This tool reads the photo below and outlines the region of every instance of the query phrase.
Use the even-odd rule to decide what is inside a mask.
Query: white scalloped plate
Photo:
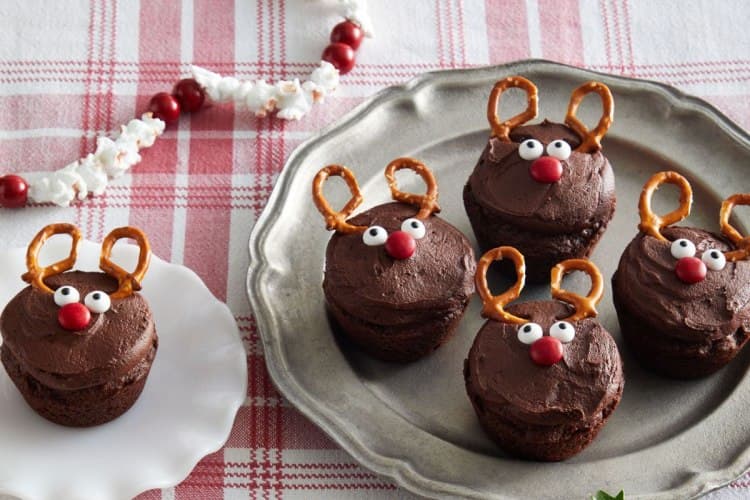
[[[159,348],[144,390],[135,405],[118,419],[100,426],[83,429],[71,429],[48,422],[28,407],[4,370],[0,367],[0,492],[33,499],[127,499],[149,489],[173,486],[183,480],[202,457],[220,448],[228,437],[237,411],[246,396],[247,372],[246,358],[236,323],[228,308],[214,297],[196,274],[184,267],[153,258],[141,291],[152,308],[159,337]],[[0,307],[4,308],[8,301],[26,285],[19,278],[25,270],[25,249],[13,249],[0,254]],[[100,244],[84,241],[81,245],[76,270],[98,270]],[[138,248],[131,245],[116,245],[112,258],[128,269],[136,262]],[[43,249],[44,258],[59,260],[68,254],[69,242],[56,236]]]
[[[424,495],[482,498],[583,498],[599,489],[614,492],[624,489],[628,498],[686,498],[707,492],[739,476],[750,464],[750,419],[745,417],[750,400],[750,347],[716,375],[697,381],[671,381],[644,372],[623,346],[608,284],[623,249],[636,233],[638,195],[645,181],[657,170],[678,169],[692,181],[696,200],[688,224],[717,230],[720,200],[737,191],[750,191],[750,136],[705,102],[661,84],[600,74],[543,61],[523,61],[502,66],[424,74],[404,85],[385,89],[292,153],[250,238],[251,263],[247,288],[256,317],[270,375],[283,394],[365,466],[393,478],[411,490]],[[615,97],[615,121],[605,140],[605,151],[615,170],[618,202],[616,215],[593,256],[606,278],[605,296],[599,307],[600,320],[613,335],[623,355],[626,381],[622,402],[595,441],[580,454],[562,463],[534,463],[511,458],[493,445],[480,428],[463,386],[462,363],[482,322],[478,298],[474,298],[453,339],[429,357],[404,366],[381,363],[336,340],[327,321],[321,287],[326,244],[330,236],[310,198],[310,186],[316,171],[328,163],[350,165],[363,188],[363,210],[389,199],[383,172],[389,161],[400,156],[416,156],[433,169],[439,183],[441,216],[474,240],[461,198],[461,191],[487,140],[486,103],[495,80],[515,74],[526,76],[539,86],[540,115],[561,123],[573,88],[594,78],[609,85]],[[589,127],[597,121],[602,109],[595,98],[585,100],[579,115]],[[502,98],[505,115],[524,108],[521,92],[510,92]],[[340,184],[326,187],[332,206],[342,207],[350,195]],[[521,299],[549,298],[549,286],[527,286]],[[405,191],[421,192],[423,185],[415,178],[400,184]],[[660,213],[670,210],[667,193],[654,200]],[[747,208],[736,213],[738,224],[747,228],[750,224]]]

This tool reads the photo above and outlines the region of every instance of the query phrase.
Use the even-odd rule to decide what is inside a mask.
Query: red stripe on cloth
[[[327,435],[305,417],[299,413],[296,409],[290,407],[288,408],[283,408],[284,417],[282,430],[284,447],[288,449],[337,449],[338,447]]]
[[[489,48],[489,63],[495,64],[528,57],[530,53],[526,6],[524,0],[485,0],[485,8],[487,23],[487,36]]]
[[[160,2],[144,2],[140,4],[139,23],[139,61],[156,63],[166,60],[180,60],[180,26],[181,10],[179,6]],[[140,227],[149,234],[154,252],[166,260],[170,260],[172,255],[172,236],[174,228],[174,217],[173,198],[166,196],[162,207],[130,206],[130,224]],[[149,151],[143,154],[144,161],[134,167],[132,181],[133,200],[137,198],[141,185],[149,183],[150,172],[159,172],[158,183],[163,186],[174,186],[174,173],[176,172],[177,140],[161,137]],[[148,101],[154,93],[171,89],[153,83],[139,74],[136,105],[133,115],[138,115],[147,108]],[[175,81],[179,73],[175,71]]]
[[[26,172],[51,172],[59,169],[77,159],[79,153],[80,139],[76,137],[57,137],[9,139],[0,141],[0,156],[3,160],[0,164],[0,176],[9,170],[18,174]]]
[[[187,208],[185,239],[184,263],[198,274],[215,296],[222,301],[226,300],[231,213],[231,206],[227,203],[223,209],[219,206],[202,208],[192,207]],[[206,61],[209,66],[214,61],[234,61],[235,31],[235,19],[234,2],[230,0],[196,0],[194,4],[194,56],[196,60]],[[232,187],[230,175],[233,163],[233,140],[201,140],[191,139],[188,170],[190,174],[188,182],[189,187],[209,185],[220,190],[227,201],[231,198]],[[216,106],[191,122],[192,130],[229,130],[234,128],[234,113],[231,106]]]
[[[573,65],[580,65],[584,63],[583,55],[584,51],[583,47],[582,30],[579,12],[579,0],[539,0],[538,4],[542,53],[544,58]]]

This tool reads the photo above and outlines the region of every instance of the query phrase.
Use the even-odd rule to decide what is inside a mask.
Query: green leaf
[[[624,491],[621,490],[616,496],[612,496],[609,494],[601,490],[599,490],[593,497],[592,495],[592,500],[624,500]]]

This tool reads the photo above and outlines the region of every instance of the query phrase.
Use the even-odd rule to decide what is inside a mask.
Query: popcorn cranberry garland
[[[182,79],[174,87],[171,93],[159,92],[149,100],[148,113],[121,126],[119,135],[114,140],[106,137],[98,137],[96,151],[52,173],[28,173],[27,179],[11,174],[0,177],[0,207],[17,208],[25,206],[29,200],[36,203],[52,203],[65,208],[75,200],[83,200],[90,195],[97,196],[104,192],[110,179],[116,178],[141,161],[140,150],[151,146],[164,131],[167,124],[178,121],[181,112],[197,112],[204,104],[206,97],[215,103],[233,102],[238,106],[247,108],[261,118],[274,111],[280,119],[298,120],[310,111],[312,104],[322,102],[326,96],[337,88],[340,74],[346,74],[355,66],[354,54],[365,37],[372,37],[372,29],[364,0],[338,0],[344,20],[334,27],[330,36],[330,43],[322,53],[320,66],[311,73],[309,80],[302,83],[297,79],[270,84],[263,80],[252,82],[226,77],[197,66],[191,66],[193,78]]]

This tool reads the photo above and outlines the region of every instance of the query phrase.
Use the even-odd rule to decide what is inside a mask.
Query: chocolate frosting
[[[721,236],[701,229],[681,227],[662,228],[662,233],[670,242],[664,242],[640,232],[623,252],[613,283],[620,303],[633,314],[646,318],[665,335],[684,342],[708,345],[718,341],[734,342],[733,334],[740,328],[750,332],[750,261],[727,262],[723,270],[715,271],[709,269],[704,280],[694,284],[686,284],[679,279],[674,271],[677,261],[671,254],[671,241],[685,237],[695,244],[698,259],[708,248],[723,251],[736,250],[733,244]]]
[[[465,236],[450,224],[433,215],[423,221],[426,231],[424,237],[416,241],[416,251],[409,259],[397,260],[387,255],[383,246],[366,246],[360,233],[344,234],[337,232],[330,239],[326,253],[326,266],[323,287],[327,300],[354,317],[384,325],[402,325],[432,319],[436,313],[442,314],[463,307],[474,291],[475,260],[472,248]],[[375,207],[348,220],[351,224],[363,226],[378,225],[390,232],[400,230],[403,221],[416,215],[417,208],[408,204],[390,203]]]
[[[92,313],[92,319],[88,329],[78,332],[72,332],[61,328],[57,319],[59,308],[55,303],[52,295],[29,286],[24,289],[11,300],[0,316],[0,329],[4,344],[17,359],[21,367],[42,383],[52,388],[72,390],[94,386],[125,376],[151,352],[156,343],[156,332],[151,312],[144,298],[138,292],[126,298],[112,301],[110,310],[102,314]],[[117,280],[103,273],[74,271],[50,277],[44,281],[53,290],[67,284],[77,289],[82,300],[90,292],[97,290],[110,294],[118,289]]]
[[[592,226],[596,222],[610,217],[615,201],[614,175],[607,159],[600,151],[592,154],[572,152],[568,159],[562,161],[563,175],[558,182],[547,184],[534,181],[529,172],[532,161],[522,159],[518,153],[519,143],[529,138],[537,139],[545,145],[557,139],[567,140],[573,150],[581,143],[578,137],[569,127],[544,120],[542,124],[516,127],[509,136],[515,142],[507,143],[493,137],[489,141],[468,181],[477,202],[487,211],[508,222],[541,232],[552,233],[568,233]]]
[[[531,359],[529,353],[530,346],[519,341],[517,335],[518,325],[503,323],[492,320],[486,322],[478,334],[470,351],[466,368],[467,386],[472,396],[479,399],[485,411],[493,413],[505,420],[517,423],[521,429],[529,425],[550,426],[570,424],[585,421],[593,425],[602,419],[602,411],[615,397],[624,382],[620,357],[615,341],[596,319],[590,318],[572,323],[576,331],[575,338],[569,343],[563,345],[563,359],[550,367],[537,366]],[[572,309],[560,301],[533,301],[509,306],[508,310],[514,314],[539,324],[547,336],[553,322],[571,315]]]

